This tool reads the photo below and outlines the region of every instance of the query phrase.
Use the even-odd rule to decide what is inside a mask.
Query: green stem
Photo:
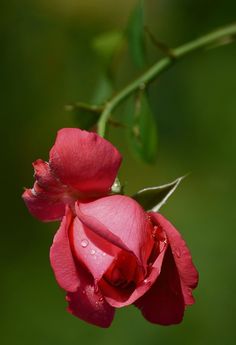
[[[107,122],[111,113],[117,106],[120,103],[127,98],[130,94],[149,83],[158,76],[164,71],[172,66],[175,62],[183,57],[188,54],[194,51],[208,46],[218,41],[224,40],[236,35],[236,24],[232,24],[196,39],[181,46],[172,50],[172,56],[165,57],[153,65],[139,77],[121,90],[110,99],[105,105],[98,122],[98,133],[101,137],[105,135],[106,127]]]

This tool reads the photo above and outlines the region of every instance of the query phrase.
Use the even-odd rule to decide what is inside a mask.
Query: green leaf
[[[174,192],[180,183],[184,178],[186,176],[183,176],[168,184],[163,185],[161,186],[145,188],[139,191],[131,197],[134,199],[140,204],[142,205],[145,210],[151,210],[155,212],[158,212],[160,208],[164,205],[169,198]]]
[[[146,94],[142,90],[137,97],[130,97],[129,105],[127,109],[128,128],[128,137],[130,145],[136,155],[143,160],[148,163],[154,163],[156,159],[157,155],[157,149],[158,135],[157,131],[156,122],[150,107]]]
[[[122,32],[118,31],[110,31],[101,34],[95,37],[92,42],[92,46],[95,51],[96,51],[97,55],[101,57],[105,63],[109,63],[113,56],[115,52],[115,51],[124,40],[124,36]]]
[[[144,14],[143,7],[144,9],[143,1],[139,0],[139,3],[138,3],[130,17],[127,29],[127,37],[131,56],[134,63],[136,67],[141,68],[144,66],[145,62],[145,47],[144,24]]]
[[[66,106],[66,110],[74,112],[76,124],[79,128],[83,129],[88,130],[95,126],[98,120],[98,118],[102,110],[100,107],[86,104],[84,103],[77,103],[75,104]]]

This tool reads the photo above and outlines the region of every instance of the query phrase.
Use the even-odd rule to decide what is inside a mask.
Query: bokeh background
[[[153,167],[134,159],[123,139],[123,129],[115,128],[109,132],[109,137],[118,147],[124,156],[120,177],[126,184],[126,192],[131,193],[142,187],[166,183],[187,172],[191,173],[162,211],[181,231],[187,241],[200,274],[200,284],[195,294],[197,303],[187,310],[184,321],[180,326],[166,327],[153,325],[144,320],[138,310],[133,307],[118,310],[111,328],[104,330],[86,324],[65,312],[64,294],[56,284],[48,261],[48,251],[58,224],[42,224],[29,215],[21,199],[21,194],[24,186],[31,186],[33,181],[31,162],[37,158],[47,159],[49,149],[54,141],[57,130],[62,127],[75,126],[75,118],[63,108],[70,101],[89,100],[96,87],[95,81],[101,72],[102,67],[91,46],[91,40],[104,31],[124,28],[130,13],[136,1],[126,0],[115,1],[103,0],[2,0],[1,5],[0,103],[1,115],[1,265],[1,286],[0,341],[2,345],[69,345],[82,343],[91,344],[180,344],[185,345],[216,344],[235,345],[236,280],[235,273],[236,214],[235,210],[236,174],[235,154],[236,150],[236,43],[193,54],[177,64],[152,85],[151,96],[159,132],[159,144],[157,162]],[[146,20],[156,37],[174,47],[216,27],[235,21],[236,1],[230,0],[146,0]],[[159,55],[155,48],[151,48],[150,60],[154,61]]]

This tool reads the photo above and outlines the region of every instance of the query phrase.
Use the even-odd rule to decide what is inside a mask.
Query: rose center
[[[126,253],[121,253],[105,273],[104,278],[106,282],[115,287],[120,288],[126,289],[127,288],[131,288],[135,287],[137,280],[137,264],[136,260],[134,256]]]

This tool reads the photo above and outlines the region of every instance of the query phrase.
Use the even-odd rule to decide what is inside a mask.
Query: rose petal
[[[93,277],[97,280],[101,278],[104,273],[110,266],[120,250],[116,247],[99,236],[88,228],[83,225],[76,216],[73,223],[71,235],[71,242],[73,242],[74,252],[78,260],[83,263],[86,268],[90,271]]]
[[[57,281],[60,287],[70,292],[75,292],[80,285],[80,279],[78,276],[76,264],[75,264],[71,250],[68,236],[69,228],[73,220],[73,215],[69,207],[67,207],[66,214],[63,219],[59,229],[56,234],[54,238],[53,243],[50,250],[50,261]]]
[[[150,224],[146,215],[146,214],[139,204],[130,197],[118,195],[114,195],[112,196],[105,197],[89,203],[77,203],[76,208],[76,212],[78,217],[81,221],[83,223],[93,231],[108,241],[121,248],[130,251],[135,255],[142,266],[145,267],[152,248],[153,242],[151,234]]]
[[[62,188],[62,184],[61,183],[52,173],[48,163],[40,159],[39,159],[32,163],[34,170],[34,176],[39,186],[43,188],[46,191],[55,192],[61,192]]]
[[[30,213],[37,218],[42,221],[46,222],[50,221],[61,220],[65,213],[65,204],[59,199],[53,196],[45,195],[44,191],[36,193],[34,188],[33,190],[29,189],[26,189],[23,194],[22,197]],[[40,187],[36,187],[38,191]],[[36,186],[37,182],[35,185]]]
[[[82,277],[82,283],[80,289],[76,292],[72,293],[68,293],[66,298],[69,304],[68,311],[77,317],[85,321],[98,326],[106,328],[109,327],[114,317],[115,309],[108,304],[98,290],[97,292],[88,276],[82,274],[82,270],[80,273]]]
[[[194,303],[194,298],[192,295],[192,289],[196,288],[198,281],[198,273],[192,261],[191,255],[189,250],[185,242],[182,238],[180,234],[171,223],[160,214],[151,212],[150,214],[153,221],[157,223],[164,231],[167,235],[168,240],[170,244],[175,263],[179,273],[181,286],[185,302],[186,305],[190,305]]]
[[[129,305],[133,303],[142,296],[149,290],[150,290],[152,286],[155,282],[161,271],[162,264],[165,253],[167,248],[167,244],[163,243],[161,252],[156,259],[152,265],[151,272],[143,281],[139,283],[135,289],[128,291],[123,291],[117,288],[112,287],[102,280],[99,284],[100,285],[105,297],[109,304],[113,306],[118,308]]]
[[[33,164],[35,172],[34,176],[36,180],[33,189],[28,189],[24,192],[22,196],[25,202],[25,203],[31,214],[42,221],[50,221],[61,220],[65,213],[65,203],[70,204],[75,202],[71,194],[70,197],[70,191],[64,186],[61,183],[52,173],[48,163],[38,158]]]
[[[80,192],[93,193],[107,193],[111,187],[114,181],[121,162],[121,156],[115,147],[110,143],[96,134],[78,129],[74,128],[65,128],[58,131],[58,133],[55,144],[50,152],[50,159],[49,164],[54,173],[63,183],[71,186]]]
[[[164,325],[176,324],[181,322],[184,314],[185,305],[181,288],[180,279],[171,251],[169,246],[164,257],[161,273],[152,287],[149,291],[134,303],[141,311],[144,317],[150,322],[159,324]]]
[[[68,310],[69,312],[85,321],[101,327],[108,327],[112,321],[114,314],[114,308],[108,305],[106,301],[102,297],[96,284],[94,284],[94,279],[85,268],[80,265],[79,262],[75,262],[69,240],[69,236],[74,217],[69,207],[67,207],[65,216],[58,231],[57,232],[50,250],[50,259],[52,268],[53,268],[56,279],[60,287],[67,291],[67,300],[69,304]]]

